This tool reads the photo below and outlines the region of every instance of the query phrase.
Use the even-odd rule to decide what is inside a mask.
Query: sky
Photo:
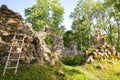
[[[37,2],[34,2],[37,0],[0,0],[0,7],[2,4],[6,4],[8,7],[10,9],[16,12],[18,12],[23,16],[21,17],[25,18],[24,15],[24,9],[30,7]],[[62,25],[65,25],[65,27],[68,31],[69,30],[71,29],[72,19],[71,20],[69,16],[70,14],[74,9],[76,5],[78,0],[60,0],[61,5],[63,6],[65,10],[64,19]]]

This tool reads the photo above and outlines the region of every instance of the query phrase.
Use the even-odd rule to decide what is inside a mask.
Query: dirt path
[[[99,78],[92,73],[85,69],[81,67],[77,67],[81,72],[87,75],[88,75],[96,80],[101,80]]]

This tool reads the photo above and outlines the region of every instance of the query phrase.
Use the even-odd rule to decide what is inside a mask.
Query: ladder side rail
[[[19,54],[18,59],[16,66],[15,73],[16,75],[18,67],[20,60],[21,54],[24,43],[25,36],[24,35],[22,42],[21,49],[20,47],[21,51]]]
[[[4,76],[7,68],[10,57],[12,49],[14,48],[11,46],[9,53],[7,57],[4,69],[3,73],[3,77]],[[14,40],[16,37],[16,33],[13,38]],[[14,43],[14,41],[12,41],[12,46]]]
[[[21,55],[22,50],[24,43],[25,35],[22,34],[17,34],[15,33],[14,37],[13,38],[14,40],[12,41],[12,45],[9,51],[9,54],[8,54],[6,62],[3,73],[3,77],[5,75],[6,69],[11,69],[15,68],[15,74],[16,74],[18,67]],[[8,67],[8,63],[10,60],[10,55],[12,54],[11,50],[12,51],[14,43],[14,41],[16,38],[17,35],[20,36],[24,35],[23,36],[23,39],[21,40],[22,42],[20,48],[21,52],[16,54],[18,54],[18,59],[15,60],[17,60],[16,65],[15,67]],[[12,60],[12,59],[11,58],[11,60]],[[13,58],[13,60],[14,60],[14,59]]]
[[[6,69],[8,65],[8,61],[9,63],[8,59],[10,58],[12,48],[11,46],[10,51],[7,57],[4,69],[3,73],[3,77],[5,75]]]

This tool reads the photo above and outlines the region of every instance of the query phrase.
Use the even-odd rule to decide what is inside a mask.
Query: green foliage
[[[53,26],[54,28],[58,28],[59,24],[61,23],[63,19],[64,9],[59,2],[59,0],[52,0],[51,7],[52,15],[51,20],[50,20],[52,24],[50,25]]]
[[[84,56],[80,55],[78,56],[67,56],[62,58],[61,61],[66,65],[80,65],[80,62],[83,57]]]
[[[46,45],[50,48],[52,47],[54,39],[52,36],[47,36],[45,40]]]
[[[70,16],[73,20],[72,27],[72,29],[75,34],[74,38],[75,40],[79,45],[78,44],[78,49],[82,49],[81,50],[84,48],[92,46],[91,45],[91,40],[90,42],[91,36],[91,28],[92,20],[93,8],[93,4],[92,6],[93,2],[94,1],[88,0],[79,0],[76,7],[74,8],[74,12],[72,12]]]
[[[120,0],[105,0],[104,5],[106,9],[107,10],[111,8],[111,10],[109,12],[111,12],[110,17],[114,18],[114,21],[112,23],[110,22],[110,24],[113,24],[111,25],[111,29],[108,30],[111,32],[110,34],[108,33],[108,36],[109,37],[108,40],[109,40],[110,44],[112,39],[114,42],[112,42],[113,43],[113,45],[116,45],[118,50],[119,50],[120,47],[119,46],[120,43],[120,39],[119,39],[120,37],[119,36],[120,36],[120,23],[119,22],[120,21],[120,17],[119,16],[120,16]],[[113,32],[113,28],[115,27],[116,28],[116,32]],[[114,36],[118,36],[114,38]],[[112,35],[111,37],[110,35]],[[115,34],[113,35],[113,34]],[[110,19],[109,19],[110,20]],[[110,36],[110,37],[109,36]],[[111,38],[111,39],[110,39]]]
[[[25,9],[25,11],[26,21],[32,23],[33,25],[34,30],[39,31],[43,25],[47,24],[51,26],[55,29],[56,32],[60,30],[60,28],[59,28],[61,23],[63,19],[64,9],[59,2],[59,0],[51,0],[53,1],[49,0],[36,0],[36,4],[34,5],[30,8]]]
[[[69,48],[70,44],[69,46],[70,41],[73,41],[74,39],[74,33],[71,31],[66,31],[63,38],[64,42],[64,46]]]
[[[32,23],[33,25],[34,30],[39,31],[42,26],[46,24],[47,24],[48,19],[47,19],[49,15],[49,9],[50,11],[49,6],[50,5],[49,0],[37,0],[36,3],[36,5],[34,5],[30,8],[25,9],[25,11],[26,21]]]
[[[76,6],[70,16],[73,20],[72,26],[72,30],[75,34],[74,38],[76,42],[80,45],[78,45],[78,49],[84,50],[92,45],[94,41],[92,39],[93,35],[94,37],[95,31],[96,29],[100,29],[103,33],[105,33],[107,38],[106,39],[107,42],[112,45],[116,45],[117,47],[117,49],[119,49],[120,39],[119,40],[120,36],[120,22],[119,24],[120,18],[120,0],[78,0],[78,2]]]

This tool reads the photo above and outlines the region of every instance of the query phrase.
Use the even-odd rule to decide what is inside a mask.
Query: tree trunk
[[[109,33],[110,44],[113,45],[112,32],[112,26],[110,22],[110,18],[108,19],[107,20],[110,28]],[[110,17],[110,16],[109,15],[109,17]]]
[[[118,29],[118,34],[117,45],[117,49],[119,49],[119,45],[120,39],[119,41],[120,33],[119,22],[120,21],[117,21]]]

